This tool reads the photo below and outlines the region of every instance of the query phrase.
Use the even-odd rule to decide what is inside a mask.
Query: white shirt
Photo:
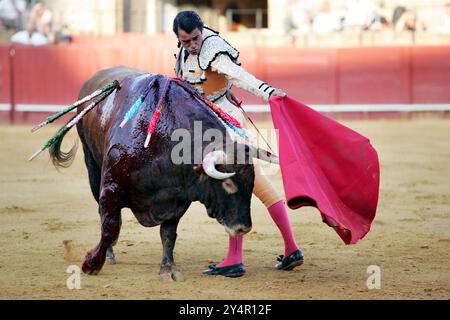
[[[26,4],[25,0],[0,0],[0,17],[6,19],[13,20],[18,18],[19,16],[17,11],[21,13],[23,13],[24,12],[26,8]],[[13,1],[14,2],[15,2],[17,10],[14,7]]]
[[[376,16],[377,11],[377,7],[373,0],[347,0],[347,13],[345,19],[345,25],[348,26],[361,26],[361,27],[369,25]]]
[[[446,16],[444,19],[444,21],[442,31],[444,33],[450,33],[450,16]]]
[[[313,27],[312,25],[313,32],[322,34],[340,30],[341,26],[341,16],[336,12],[331,12],[322,12],[317,15],[314,19],[313,22]]]

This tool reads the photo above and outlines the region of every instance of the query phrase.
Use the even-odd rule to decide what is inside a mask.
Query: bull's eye
[[[222,182],[222,186],[227,193],[229,194],[233,194],[237,193],[238,189],[234,182],[230,179],[228,179],[230,178],[226,179]]]

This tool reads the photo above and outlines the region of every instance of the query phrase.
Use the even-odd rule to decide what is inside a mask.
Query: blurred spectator
[[[20,30],[22,27],[22,15],[26,8],[26,0],[0,0],[0,28],[4,27],[8,29]]]
[[[37,2],[31,10],[29,20],[26,26],[26,30],[20,31],[14,34],[11,38],[11,42],[16,43],[27,45],[46,45],[54,41],[49,38],[53,38],[52,27],[52,13],[43,3]]]
[[[355,28],[359,30],[366,30],[378,27],[381,22],[381,18],[378,13],[379,8],[375,4],[373,0],[347,0],[346,7],[347,7],[347,11],[345,16],[344,25],[345,28]]]
[[[444,22],[443,25],[442,32],[446,33],[450,33],[450,2],[446,4],[446,14],[444,18]]]
[[[395,7],[395,8],[393,12],[392,21],[392,22],[394,26],[396,25],[400,18],[407,10],[404,6],[399,6]]]
[[[240,30],[241,23],[241,19],[239,9],[239,7],[237,3],[233,1],[224,9],[227,14],[231,14],[231,19],[230,23],[231,23],[230,27],[230,31],[235,32]]]
[[[286,30],[289,35],[293,36],[293,31],[297,31],[301,34],[308,34],[311,30],[311,26],[313,18],[313,13],[314,1],[310,0],[289,0],[286,8],[287,10]]]
[[[313,22],[312,28],[313,32],[322,34],[337,31],[342,31],[342,19],[341,15],[337,12],[332,10],[330,4],[328,0],[323,0],[320,12],[314,17]]]
[[[384,16],[378,15],[376,19],[372,25],[368,28],[371,30],[376,30],[389,29],[393,29],[393,26]]]
[[[426,26],[423,22],[418,19],[416,14],[412,11],[405,8],[405,7],[400,6],[395,8],[392,21],[394,25],[394,27],[397,32],[406,31],[413,31],[411,32],[420,31],[426,31]]]
[[[55,31],[55,36],[54,43],[57,44],[64,42],[69,42],[70,44],[73,40],[70,30],[68,26],[64,24],[56,33]]]
[[[31,11],[29,20],[26,27],[27,31],[31,34],[33,32],[37,32],[45,36],[49,36],[52,31],[52,27],[53,19],[52,13],[43,3],[39,2],[34,5]]]

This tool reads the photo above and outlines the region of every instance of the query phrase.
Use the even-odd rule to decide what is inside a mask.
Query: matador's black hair
[[[173,25],[173,29],[174,33],[178,36],[178,31],[179,29],[183,30],[187,33],[191,33],[194,29],[198,28],[201,31],[203,31],[203,22],[198,14],[194,11],[182,11],[177,14],[177,15],[174,20]]]

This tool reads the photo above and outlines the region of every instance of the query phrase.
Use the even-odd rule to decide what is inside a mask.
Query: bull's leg
[[[100,194],[99,210],[101,221],[101,238],[100,242],[95,249],[87,253],[82,268],[83,272],[90,274],[98,274],[105,262],[107,250],[114,244],[119,235],[121,224],[121,208],[119,186],[115,183],[110,183],[104,185]]]
[[[101,168],[98,166],[87,145],[84,134],[84,129],[81,121],[77,125],[77,129],[82,142],[85,159],[85,163],[88,171],[89,182],[91,189],[93,195],[98,204],[99,202],[100,195],[101,175]],[[106,261],[110,264],[116,264],[115,253],[114,255],[113,246],[116,244],[117,240],[107,250],[106,257]]]
[[[80,133],[80,138],[83,144],[83,148],[85,160],[85,163],[87,168],[90,187],[93,195],[97,203],[99,203],[100,192],[101,178],[101,169],[96,163],[88,147],[85,142],[84,138]]]
[[[165,222],[161,225],[160,229],[160,233],[163,249],[163,255],[160,270],[160,276],[161,280],[166,281],[183,281],[181,273],[176,270],[176,265],[173,258],[173,252],[177,236],[176,230],[180,219],[174,219]]]
[[[106,262],[111,265],[117,264],[116,263],[116,257],[113,248],[117,243],[118,241],[118,237],[108,248],[106,254]],[[120,234],[121,223],[121,219],[120,222],[119,232]]]

